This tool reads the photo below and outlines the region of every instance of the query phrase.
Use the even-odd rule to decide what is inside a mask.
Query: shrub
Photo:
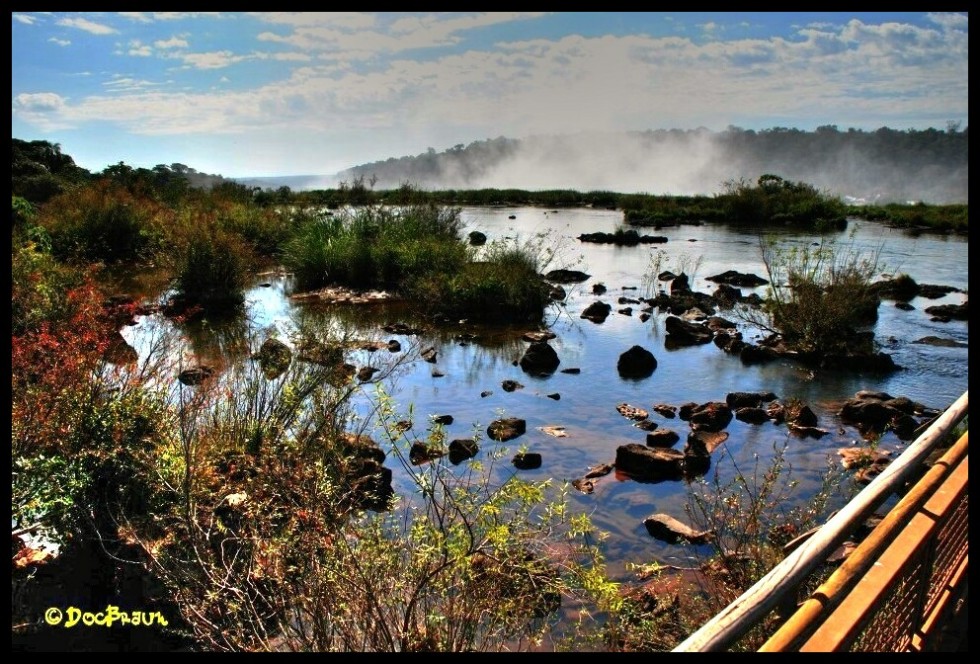
[[[178,254],[171,256],[176,273],[175,286],[179,295],[187,305],[199,305],[207,311],[218,311],[232,309],[242,304],[244,300],[244,291],[254,264],[254,259],[251,248],[240,237],[223,230],[203,224],[199,227],[190,231],[185,244],[177,249]]]
[[[160,422],[160,402],[150,393],[126,378],[126,370],[106,363],[106,355],[117,332],[110,317],[105,315],[101,296],[90,280],[64,269],[42,263],[25,281],[17,274],[13,300],[18,315],[12,338],[12,504],[14,521],[23,526],[40,524],[48,536],[59,540],[79,534],[90,536],[112,522],[115,512],[124,504],[129,511],[148,500],[145,481],[150,477],[141,456],[146,450],[146,439],[154,435]],[[15,263],[40,260],[27,247]]]
[[[504,322],[518,321],[533,322],[540,319],[544,308],[549,300],[549,288],[542,280],[538,269],[539,259],[531,245],[513,246],[498,241],[488,246],[482,260],[469,263],[456,273],[439,272],[412,283],[412,287],[419,300],[426,303],[431,310],[453,317],[483,321]]]
[[[580,566],[576,555],[589,556],[587,519],[570,516],[562,495],[551,501],[547,483],[522,482],[515,477],[496,487],[475,461],[459,469],[440,461],[416,468],[409,459],[415,435],[404,436],[389,400],[382,395],[376,405],[384,447],[408,475],[411,490],[394,511],[365,499],[379,487],[364,478],[384,475],[380,462],[386,454],[363,433],[346,433],[356,422],[348,405],[357,383],[331,387],[326,377],[332,368],[294,361],[281,379],[267,380],[256,363],[225,379],[180,392],[172,436],[156,447],[158,489],[170,497],[155,514],[133,513],[125,523],[129,539],[142,547],[151,568],[166,583],[203,648],[226,650],[462,651],[528,648],[550,628],[563,597],[600,583],[601,571]],[[430,449],[444,444],[445,437],[436,424],[426,442]],[[506,456],[502,450],[488,456],[491,464]]]
[[[757,453],[750,471],[745,473],[725,447],[710,479],[699,478],[691,484],[687,512],[694,528],[714,532],[707,558],[698,555],[705,586],[700,588],[701,601],[683,602],[689,623],[698,627],[723,609],[765,575],[785,556],[784,545],[826,519],[827,506],[840,490],[845,476],[837,466],[831,464],[823,476],[820,490],[805,503],[794,505],[793,494],[797,483],[785,457],[786,445],[775,443],[768,465],[762,466]],[[764,621],[740,639],[733,649],[756,651],[778,624]],[[805,599],[817,582],[812,578],[798,590],[799,601]],[[726,473],[733,472],[730,480],[721,479],[723,464]],[[828,570],[818,570],[815,575],[826,574]]]
[[[847,207],[839,199],[818,191],[815,187],[806,183],[789,181],[772,174],[763,174],[754,186],[743,179],[724,182],[725,193],[719,196],[717,200],[729,222],[735,224],[747,224],[764,225],[774,223],[792,224],[818,230],[845,229]]]
[[[770,285],[763,307],[763,319],[743,308],[743,313],[754,323],[779,334],[790,347],[804,354],[812,356],[847,352],[854,340],[857,328],[875,323],[880,300],[871,283],[879,272],[878,252],[863,252],[838,248],[832,240],[824,240],[817,246],[803,245],[780,251],[773,242],[761,241],[763,261],[767,269]]]
[[[440,208],[434,205],[421,204],[400,208],[363,208],[348,213],[307,217],[295,236],[285,246],[283,258],[285,264],[294,272],[301,287],[310,288],[333,284],[364,288],[402,288],[406,279],[434,273],[451,273],[461,268],[469,258],[469,249],[459,236],[459,210]]]
[[[164,231],[170,224],[171,212],[150,198],[137,198],[126,189],[102,181],[91,185],[56,196],[41,208],[38,222],[51,234],[53,250],[58,257],[92,261],[111,262],[146,258],[161,245]]]

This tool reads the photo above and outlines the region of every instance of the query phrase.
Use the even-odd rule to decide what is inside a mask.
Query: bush
[[[586,519],[568,514],[563,493],[552,501],[548,485],[511,479],[495,487],[477,463],[457,468],[442,461],[413,467],[409,452],[417,437],[398,426],[391,402],[381,395],[376,407],[383,446],[375,445],[358,427],[349,406],[355,382],[329,387],[330,367],[294,361],[281,379],[267,380],[256,363],[237,374],[180,393],[172,435],[155,447],[157,489],[170,498],[157,513],[133,513],[126,522],[130,540],[140,545],[152,570],[165,582],[202,647],[217,650],[355,651],[490,650],[530,648],[553,624],[562,599],[601,584],[601,570],[579,565],[595,551],[584,542],[591,529]],[[407,474],[411,488],[394,511],[370,499],[384,483],[384,449]],[[444,448],[445,436],[437,424],[425,441],[428,449]],[[500,450],[486,457],[492,465],[507,455]]]
[[[161,401],[135,383],[126,379],[126,370],[109,364],[105,357],[117,332],[103,308],[101,295],[86,277],[62,268],[55,268],[29,247],[22,250],[14,264],[29,263],[33,269],[24,280],[22,269],[15,269],[14,308],[17,313],[12,340],[12,516],[19,526],[40,525],[47,536],[60,541],[75,535],[93,536],[110,524],[123,506],[128,511],[146,506],[149,472],[142,457],[161,420]]]
[[[352,213],[307,217],[295,236],[284,247],[283,261],[296,275],[301,288],[313,288],[333,284],[362,288],[403,288],[406,280],[436,273],[452,273],[461,268],[469,258],[469,249],[459,236],[459,210],[440,208],[434,205],[422,204],[399,208],[361,208]]]
[[[538,268],[539,260],[535,249],[528,245],[521,247],[495,242],[488,246],[482,260],[469,263],[456,273],[440,272],[412,282],[412,288],[418,300],[426,303],[431,310],[456,318],[493,322],[533,322],[540,319],[544,308],[549,301],[549,287],[542,281]]]
[[[50,233],[54,253],[59,257],[91,261],[114,262],[146,258],[161,245],[164,231],[172,221],[171,211],[150,199],[134,197],[127,189],[102,182],[56,196],[41,208],[38,222]]]
[[[755,186],[744,180],[732,180],[724,183],[725,193],[716,198],[729,222],[735,224],[766,225],[774,223],[791,224],[822,231],[834,229],[843,230],[847,224],[846,218],[847,208],[839,199],[820,192],[814,187],[806,183],[786,180],[776,175],[763,174]]]
[[[879,272],[878,252],[861,252],[839,249],[832,240],[825,240],[816,247],[805,245],[779,251],[773,242],[762,242],[762,257],[768,273],[770,285],[763,307],[764,320],[750,314],[748,309],[743,311],[752,322],[780,335],[787,345],[805,355],[817,357],[828,354],[847,353],[854,341],[858,328],[871,325],[877,320],[877,311],[880,301],[872,282]]]
[[[199,228],[191,230],[185,244],[179,248],[177,255],[171,256],[176,272],[175,286],[178,294],[186,305],[199,305],[207,311],[219,311],[233,309],[244,302],[244,289],[247,285],[255,261],[251,249],[239,236],[203,224]]]

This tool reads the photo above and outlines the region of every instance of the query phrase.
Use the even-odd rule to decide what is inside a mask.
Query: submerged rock
[[[684,542],[698,545],[708,543],[714,539],[714,534],[711,530],[698,531],[668,515],[658,513],[646,518],[644,524],[649,534],[655,538],[673,544]]]
[[[487,433],[491,439],[502,442],[518,437],[526,432],[526,420],[514,417],[495,420],[488,426]]]
[[[558,283],[576,283],[586,281],[592,276],[580,271],[564,269],[559,269],[551,271],[544,275],[547,280]]]

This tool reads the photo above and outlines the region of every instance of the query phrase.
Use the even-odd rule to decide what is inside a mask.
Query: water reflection
[[[738,470],[749,473],[772,456],[773,444],[783,444],[801,502],[818,491],[836,450],[861,439],[857,430],[840,425],[836,414],[842,401],[862,389],[883,390],[939,409],[948,406],[967,388],[968,348],[931,346],[914,342],[929,334],[968,344],[967,322],[936,323],[923,311],[928,305],[965,302],[966,293],[951,293],[938,299],[913,298],[914,311],[902,311],[885,299],[873,328],[877,339],[903,369],[887,376],[810,370],[786,360],[748,366],[711,343],[670,349],[665,329],[666,312],[656,311],[644,322],[636,304],[631,315],[618,313],[618,297],[649,297],[666,284],[654,277],[664,270],[689,273],[692,290],[711,294],[718,286],[705,278],[729,270],[767,277],[758,247],[762,231],[709,225],[668,227],[656,233],[668,236],[667,244],[630,247],[579,243],[576,236],[590,231],[614,232],[622,223],[621,212],[572,208],[555,212],[529,208],[463,208],[464,232],[478,229],[494,239],[547,237],[555,255],[552,266],[583,270],[592,276],[586,282],[566,286],[566,299],[547,308],[544,320],[557,337],[549,342],[560,358],[559,370],[548,376],[529,376],[517,364],[529,343],[521,339],[526,326],[482,326],[460,321],[435,323],[405,303],[389,302],[364,306],[300,304],[288,300],[293,288],[287,275],[264,275],[247,291],[245,314],[227,321],[181,327],[189,351],[202,357],[223,356],[242,363],[266,335],[294,344],[296,330],[309,329],[358,342],[345,348],[345,360],[356,367],[373,366],[381,370],[372,380],[358,385],[355,412],[369,433],[380,392],[391,397],[398,412],[412,415],[417,433],[423,437],[433,415],[452,414],[455,420],[443,428],[447,440],[480,437],[474,461],[485,462],[492,482],[500,483],[517,473],[529,479],[565,481],[582,477],[589,467],[614,460],[619,445],[644,442],[645,434],[616,412],[615,405],[625,402],[648,409],[652,404],[721,401],[732,391],[773,392],[781,399],[798,398],[810,405],[829,434],[820,439],[791,437],[784,425],[730,422],[724,458],[716,451],[705,479],[730,480]],[[605,545],[607,558],[615,566],[657,558],[682,561],[692,550],[655,541],[647,534],[641,520],[657,511],[684,518],[688,497],[685,480],[644,483],[611,474],[596,480],[591,495],[572,491],[571,501],[611,535]],[[918,282],[968,288],[966,239],[925,234],[915,237],[879,225],[852,222],[848,231],[830,236],[858,250],[880,250],[880,261],[892,272],[906,272]],[[652,351],[658,363],[650,378],[624,381],[616,370],[619,355],[636,344]],[[488,422],[507,414],[527,421],[527,433],[507,444],[485,440]],[[148,338],[171,323],[145,316],[137,327],[124,329],[123,334],[144,358]],[[507,460],[521,447],[543,455],[542,468],[517,471],[507,462],[489,463],[500,455]],[[586,306],[597,300],[613,305],[609,317],[600,325],[579,317]],[[775,235],[783,246],[807,246],[819,238],[781,228]],[[746,341],[756,342],[763,333],[728,310],[717,312],[737,324]],[[688,423],[651,413],[651,420],[686,437]],[[383,327],[397,321],[422,331],[420,335],[388,332]],[[898,452],[905,445],[889,431],[879,443]],[[395,490],[413,490],[404,473],[395,468]],[[538,427],[563,426],[568,437],[554,438]],[[525,387],[509,392],[501,387],[504,380],[515,380]],[[426,362],[421,351],[434,348],[436,362]],[[742,288],[743,295],[765,294],[765,288]],[[400,342],[398,353],[386,349],[391,339]],[[363,348],[368,341],[385,345],[373,351]],[[592,287],[600,282],[608,291],[595,295]],[[470,472],[466,461],[455,472]]]

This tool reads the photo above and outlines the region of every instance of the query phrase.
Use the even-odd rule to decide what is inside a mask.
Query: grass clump
[[[742,313],[753,323],[778,335],[789,348],[809,357],[872,352],[859,329],[875,324],[880,298],[872,282],[880,272],[879,251],[866,252],[839,248],[833,240],[823,240],[818,244],[779,248],[772,241],[760,240],[763,260],[771,284],[760,312],[745,308]]]
[[[175,289],[182,304],[189,306],[199,306],[208,311],[227,311],[240,306],[244,301],[244,291],[254,265],[252,248],[239,236],[208,225],[191,228],[181,244],[170,255],[175,275]]]
[[[754,186],[743,179],[725,182],[725,193],[717,198],[728,222],[735,224],[764,225],[780,223],[818,230],[845,229],[847,208],[839,199],[819,191],[809,183],[789,181],[772,174],[763,174]]]
[[[172,221],[172,211],[148,198],[135,196],[124,188],[104,181],[57,195],[40,208],[38,223],[50,233],[54,255],[62,259],[108,262],[131,261],[148,257],[163,244],[165,230]]]
[[[430,204],[413,204],[403,207],[362,208],[350,213],[310,215],[305,218],[295,236],[286,245],[282,260],[296,275],[299,286],[306,289],[329,285],[386,289],[412,299],[426,312],[485,321],[532,321],[540,317],[548,299],[548,289],[539,274],[542,253],[528,243],[521,247],[492,242],[480,255],[460,237],[461,222],[458,209],[440,207]]]

